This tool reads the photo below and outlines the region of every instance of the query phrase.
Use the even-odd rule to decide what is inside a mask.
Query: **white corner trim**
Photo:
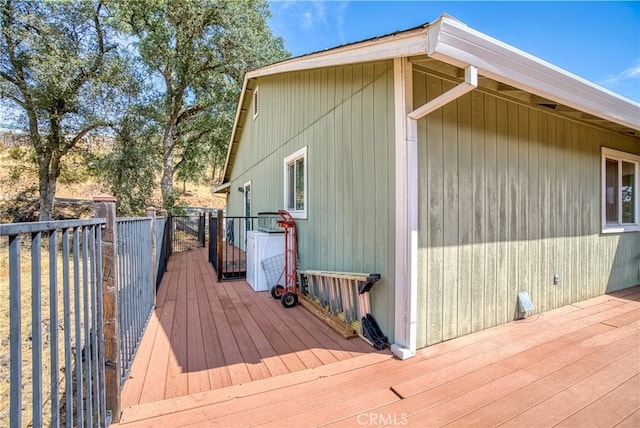
[[[636,130],[640,130],[640,104],[612,92],[540,59],[470,28],[456,20],[444,16],[428,27],[428,56],[462,68],[472,64],[477,66],[480,74],[531,93]]]
[[[413,110],[412,66],[406,58],[394,58],[394,100],[395,122],[395,204],[396,208],[395,247],[395,309],[394,326],[395,342],[391,348],[393,353],[401,359],[405,359],[414,356],[416,352],[417,324],[417,275],[413,274],[414,267],[417,274],[417,264],[413,262],[417,255],[417,251],[412,251],[413,245],[412,221],[411,214],[413,205],[410,201],[410,194],[417,196],[417,186],[412,186],[411,175],[408,166],[413,158],[417,167],[417,144],[408,144],[407,114]]]
[[[405,360],[413,357],[417,354],[415,349],[412,350],[407,348],[404,348],[396,344],[392,344],[390,348],[392,353],[401,360]]]
[[[465,81],[453,88],[414,110],[412,106],[413,87],[411,66],[404,57],[394,62],[394,77],[396,136],[396,275],[396,290],[395,343],[392,347],[392,352],[400,359],[409,358],[416,355],[417,341],[417,295],[418,281],[417,276],[419,231],[418,226],[418,143],[417,120],[442,107],[476,88],[478,81],[477,68],[471,65],[465,68]]]

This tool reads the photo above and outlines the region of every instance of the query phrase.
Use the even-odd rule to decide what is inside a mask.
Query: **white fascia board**
[[[242,108],[246,94],[246,90],[248,83],[249,77],[245,74],[242,88],[236,111],[234,122],[232,129],[232,133],[229,141],[227,154],[224,167],[223,174],[223,182],[221,186],[225,184],[225,180],[227,176],[227,171],[229,164],[231,153],[234,145],[234,141],[236,136],[236,132]]]
[[[640,131],[640,104],[634,102],[542,60],[470,28],[460,22],[447,17],[442,17],[428,28],[429,45],[427,52],[428,56],[462,68],[472,65],[476,66],[480,74],[528,92],[607,120]]]
[[[254,78],[269,75],[282,73],[358,63],[369,62],[424,54],[427,49],[427,32],[425,28],[419,28],[414,30],[390,35],[380,38],[336,48],[284,61],[254,70],[247,73],[248,78]]]

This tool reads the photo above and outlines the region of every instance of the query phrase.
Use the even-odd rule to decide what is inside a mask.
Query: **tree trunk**
[[[173,181],[174,169],[173,146],[172,147],[173,139],[173,133],[174,125],[168,125],[163,138],[163,173],[161,179],[161,191],[163,202],[163,208],[168,209],[170,208],[173,200]]]
[[[55,156],[47,153],[40,156],[38,160],[39,166],[38,170],[39,180],[39,200],[40,210],[39,221],[49,221],[53,219],[54,200],[56,191],[57,178],[59,174],[59,159]]]

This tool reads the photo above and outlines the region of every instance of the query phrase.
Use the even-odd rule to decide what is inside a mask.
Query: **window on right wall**
[[[638,190],[640,182],[640,156],[607,148],[602,148],[602,233],[615,233],[633,231],[640,231]]]
[[[307,218],[307,146],[284,158],[284,204],[285,208],[294,218],[303,219]]]

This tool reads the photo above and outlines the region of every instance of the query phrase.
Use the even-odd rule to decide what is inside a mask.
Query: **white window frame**
[[[614,233],[633,232],[640,231],[640,192],[637,191],[640,189],[640,156],[633,154],[613,149],[602,147],[601,168],[601,215],[602,233]],[[633,223],[621,223],[622,209],[622,186],[618,185],[618,216],[619,222],[616,224],[608,224],[606,218],[606,163],[607,159],[631,163],[635,165],[635,175],[634,192],[635,204],[634,211],[635,217]],[[621,168],[618,168],[618,183],[621,183]]]
[[[306,146],[284,158],[283,165],[283,205],[295,219],[307,219],[308,207],[308,165],[307,146]],[[304,196],[303,200],[304,208],[303,210],[288,209],[287,204],[289,199],[287,194],[289,187],[288,166],[301,158],[304,158],[304,170],[303,174],[304,186],[303,188]]]
[[[257,117],[259,113],[259,98],[258,91],[259,93],[259,88],[257,85],[253,93],[252,100],[252,105],[253,119],[254,121]]]
[[[251,215],[249,214],[251,213],[247,214],[247,203],[246,205],[247,199],[247,188],[248,186],[251,193],[252,189],[252,184],[251,180],[244,183],[242,190],[243,188],[243,216]]]

